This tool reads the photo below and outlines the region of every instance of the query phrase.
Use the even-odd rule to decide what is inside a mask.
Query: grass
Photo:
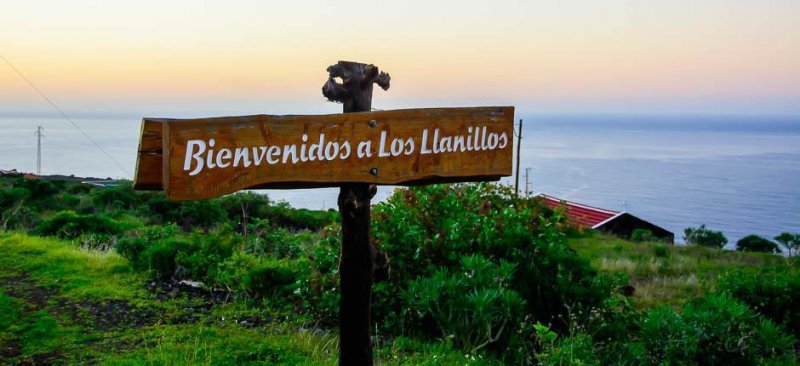
[[[217,304],[207,311],[198,313],[194,310],[201,302],[180,297],[160,301],[145,289],[146,275],[131,271],[125,259],[112,252],[85,250],[74,242],[0,232],[0,321],[0,364],[53,364],[148,365],[336,365],[338,360],[338,337],[335,331],[308,327],[284,309],[270,309],[269,305],[240,302]],[[453,349],[448,342],[428,343],[401,337],[375,346],[376,365],[498,364],[497,362],[463,354]],[[131,311],[152,314],[152,319],[144,324],[126,324],[124,320],[105,327],[98,326],[99,318],[109,315],[91,311],[111,302],[124,304]],[[244,328],[238,321],[254,315],[274,319],[265,325]]]
[[[251,364],[292,365],[333,365],[337,363],[338,338],[334,330],[310,327],[288,309],[271,308],[268,302],[255,304],[239,301],[215,305],[206,311],[195,311],[203,302],[182,297],[160,300],[144,288],[148,276],[131,270],[126,260],[111,252],[87,250],[72,242],[13,233],[0,233],[0,342],[0,363],[135,365],[243,365]],[[713,289],[719,276],[730,270],[789,265],[793,262],[778,256],[649,243],[635,243],[599,235],[570,240],[570,245],[596,268],[609,273],[621,272],[628,275],[635,290],[632,302],[640,309],[666,304],[676,307]],[[377,365],[403,365],[500,364],[496,360],[467,355],[452,348],[447,340],[431,343],[403,337],[375,343],[374,353]],[[149,314],[149,320],[141,324],[127,323],[127,317],[106,327],[97,326],[99,319],[109,314],[92,311],[112,302],[124,305],[129,311]],[[239,320],[256,315],[271,320],[255,327],[243,327]]]
[[[694,246],[682,246],[659,243],[636,243],[603,235],[597,234],[593,236],[571,239],[570,244],[581,256],[590,260],[593,267],[603,272],[612,273],[622,272],[629,276],[631,284],[635,289],[632,301],[636,307],[642,309],[664,304],[678,308],[691,298],[702,296],[714,287],[719,276],[727,271],[736,270],[752,270],[760,267],[792,265],[793,261],[776,255],[756,253],[747,253]]]
[[[28,273],[41,286],[58,289],[64,296],[75,299],[104,299],[108,300],[137,298],[143,294],[144,290],[141,285],[146,279],[142,274],[134,272],[125,260],[114,253],[88,250],[72,245],[67,245],[62,240],[29,236],[17,233],[0,235],[0,246],[4,255],[0,260],[0,275],[7,275],[11,273]]]

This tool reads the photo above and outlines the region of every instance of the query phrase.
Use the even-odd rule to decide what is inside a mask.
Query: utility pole
[[[41,140],[44,135],[42,134],[43,128],[39,125],[36,130],[35,134],[37,137],[37,152],[36,173],[37,175],[41,175]]]
[[[522,133],[522,127],[523,121],[521,118],[519,121],[519,125],[517,137],[517,158],[516,163],[515,186],[515,193],[518,197],[519,191],[519,172],[521,156],[520,157],[520,152]]]
[[[529,176],[531,169],[530,167],[526,167],[525,174],[525,197],[528,197],[530,192],[529,187],[530,185],[529,180]]]

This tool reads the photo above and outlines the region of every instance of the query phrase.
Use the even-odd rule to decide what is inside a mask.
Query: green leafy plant
[[[784,232],[774,238],[778,243],[786,249],[788,256],[796,256],[800,251],[800,233],[792,233]]]
[[[795,338],[783,331],[769,320],[761,318],[744,304],[733,299],[729,294],[707,296],[685,304],[682,314],[674,313],[669,307],[659,307],[649,312],[642,323],[641,339],[644,343],[648,364],[693,364],[716,365],[777,363],[794,357]]]
[[[88,215],[78,214],[73,211],[61,211],[40,223],[36,231],[39,235],[49,235],[58,236],[64,238],[75,238],[83,234],[96,234],[119,235],[129,226],[104,215]]]
[[[705,223],[696,228],[691,227],[684,229],[684,241],[689,245],[695,245],[716,248],[722,248],[729,242],[721,232],[711,230],[706,228]]]
[[[765,238],[755,235],[749,235],[737,241],[736,248],[737,251],[752,252],[775,253],[778,253],[779,251],[777,244]]]
[[[584,366],[597,365],[601,365],[594,348],[592,339],[588,334],[580,333],[567,337],[561,338],[547,326],[537,323],[534,326],[536,337],[540,347],[540,351],[536,353],[536,359],[539,365],[579,365]]]
[[[651,242],[659,240],[654,236],[651,230],[641,228],[637,228],[632,231],[630,240],[636,242]]]
[[[776,268],[759,271],[736,271],[728,273],[720,278],[717,285],[717,292],[729,294],[739,301],[743,302],[756,311],[776,323],[785,325],[795,335],[800,337],[800,273],[794,270]]]
[[[509,288],[509,282],[513,277],[514,265],[504,261],[496,264],[485,258],[478,255],[471,255],[461,259],[460,265],[451,271],[446,268],[441,268],[428,277],[417,279],[410,282],[406,294],[409,304],[418,311],[417,315],[423,319],[429,317],[435,321],[443,336],[450,337],[455,344],[473,353],[507,336],[508,329],[518,318],[524,302],[517,292]]]

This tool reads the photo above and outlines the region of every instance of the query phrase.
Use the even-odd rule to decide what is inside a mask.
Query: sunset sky
[[[741,0],[599,1],[595,0],[529,1],[257,1],[9,1],[0,5],[0,54],[15,66],[66,112],[76,116],[110,114],[183,116],[263,113],[337,113],[341,107],[324,101],[319,90],[327,76],[324,68],[340,59],[373,63],[392,75],[392,88],[387,92],[376,90],[374,107],[381,108],[510,104],[527,113],[661,113],[800,114],[800,0]],[[46,115],[54,112],[8,65],[0,60],[0,115]]]

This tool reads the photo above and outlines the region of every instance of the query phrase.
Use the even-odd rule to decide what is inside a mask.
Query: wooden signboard
[[[372,365],[370,329],[370,308],[373,279],[381,280],[376,271],[388,274],[388,258],[372,245],[370,230],[370,202],[376,190],[373,184],[404,185],[451,182],[496,180],[512,174],[513,107],[436,108],[370,112],[374,84],[387,91],[391,78],[372,64],[340,61],[327,69],[329,76],[321,91],[328,100],[342,103],[344,114],[289,116],[258,115],[254,116],[191,119],[147,118],[143,119],[134,185],[135,190],[164,190],[170,199],[185,200],[209,198],[251,188],[308,188],[338,186],[340,190],[338,200],[342,231],[339,271],[340,281],[340,324],[339,331],[340,365]]]
[[[143,118],[134,189],[164,190],[170,199],[184,200],[208,198],[251,188],[306,188],[339,186],[345,183],[365,183],[391,185],[409,185],[440,182],[495,180],[512,174],[513,107],[470,107],[397,110],[326,115],[273,116],[269,115],[191,119]]]

